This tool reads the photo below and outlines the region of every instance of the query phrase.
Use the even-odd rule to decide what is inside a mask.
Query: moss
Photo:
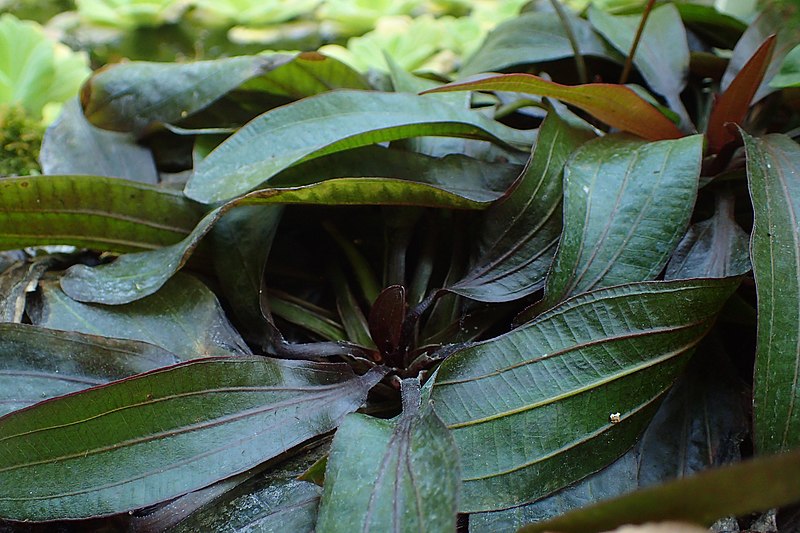
[[[0,176],[16,176],[36,174],[41,173],[41,168],[38,162],[38,158],[44,132],[44,128],[40,122],[27,116],[20,105],[0,105]]]

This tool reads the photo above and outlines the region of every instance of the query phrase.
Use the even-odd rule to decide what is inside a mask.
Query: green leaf
[[[796,87],[800,86],[800,45],[792,49],[785,58],[781,66],[779,73],[770,81],[770,86],[774,88],[779,88]]]
[[[305,301],[271,289],[266,299],[270,312],[291,323],[299,326],[317,335],[323,339],[331,341],[345,341],[347,337],[345,330],[331,317],[326,315],[326,311]]]
[[[203,358],[47,401],[0,418],[0,516],[10,519],[36,521],[109,515],[152,505],[181,495],[245,471],[317,435],[334,429],[345,415],[362,405],[369,389],[381,379],[382,372],[374,370],[359,378],[345,365],[321,364],[258,358]]]
[[[441,364],[431,393],[438,414],[453,433],[461,455],[463,487],[462,512],[475,512],[510,507],[547,495],[606,466],[629,448],[653,415],[660,399],[669,389],[693,349],[709,329],[718,310],[738,285],[738,279],[639,283],[603,289],[575,296],[532,322],[505,335],[457,351]],[[621,414],[616,424],[609,415]]]
[[[572,57],[575,53],[558,15],[551,12],[529,12],[504,22],[491,31],[482,45],[464,64],[458,73],[461,78],[484,72],[491,72],[518,65],[543,62]],[[574,15],[570,12],[568,16],[582,55],[586,55],[614,59],[616,55],[593,30],[588,22]]]
[[[74,265],[61,280],[62,288],[70,297],[80,301],[108,304],[118,304],[127,303],[151,294],[160,287],[185,264],[200,242],[222,216],[237,206],[270,204],[347,205],[412,205],[444,208],[481,209],[488,207],[489,200],[479,201],[427,184],[387,178],[339,178],[305,186],[257,190],[230,202],[208,213],[184,240],[173,245],[152,251],[124,255],[112,263],[93,268],[82,265]]]
[[[739,445],[749,431],[750,421],[745,403],[741,401],[748,388],[732,371],[731,362],[720,350],[719,342],[712,332],[710,336],[714,342],[703,341],[682,375],[663,401],[652,421],[634,447],[607,467],[594,474],[549,496],[529,504],[502,511],[472,514],[470,518],[470,532],[477,533],[496,531],[514,531],[526,524],[550,519],[572,510],[672,479],[685,477],[711,467],[740,460]]]
[[[744,463],[708,471],[689,478],[646,489],[582,509],[577,510],[552,520],[531,525],[521,529],[520,533],[535,533],[549,531],[568,533],[609,530],[625,524],[636,524],[664,520],[698,523],[708,526],[716,520],[726,516],[741,516],[800,501],[800,485],[796,482],[800,474],[800,450],[790,453],[748,461]]]
[[[144,299],[120,306],[103,306],[77,302],[63,293],[56,282],[40,282],[40,301],[29,310],[33,323],[48,328],[147,342],[161,347],[179,356],[183,360],[215,355],[250,354],[250,350],[229,322],[214,294],[201,282],[189,275],[179,274],[167,282],[160,290]]]
[[[83,87],[81,99],[86,117],[93,124],[104,129],[133,132],[139,135],[152,125],[177,122],[197,112],[250,79],[289,60],[286,56],[242,56],[215,60],[193,62],[184,64],[145,62],[130,62],[107,67],[96,72]]]
[[[592,137],[591,132],[572,126],[550,112],[541,127],[531,159],[512,190],[500,201],[487,210],[478,237],[478,258],[467,275],[447,289],[467,297],[481,301],[494,302],[507,301],[523,297],[540,288],[552,261],[561,231],[562,173],[565,162],[579,146]]]
[[[25,310],[28,293],[34,290],[38,284],[39,280],[47,270],[59,264],[58,256],[45,256],[40,258],[17,262],[0,272],[0,322],[13,322],[18,323],[22,321]]]
[[[677,126],[650,104],[629,88],[621,85],[598,83],[570,86],[555,83],[530,74],[506,74],[469,82],[452,83],[425,93],[468,90],[483,91],[508,91],[554,98],[575,106],[589,113],[609,125],[634,134],[649,140],[676,139],[684,136]]]
[[[800,147],[788,137],[778,134],[769,135],[761,139],[742,134],[746,149],[748,181],[755,214],[754,228],[751,239],[751,252],[758,302],[758,334],[754,383],[754,441],[757,453],[768,453],[791,449],[800,445],[800,388],[798,384],[800,372],[800,236],[797,231],[800,226]]]
[[[682,127],[687,128],[691,127],[691,120],[681,101],[680,96],[686,84],[689,68],[689,51],[686,34],[678,9],[672,4],[665,4],[654,9],[650,12],[646,25],[639,41],[633,61],[636,67],[653,90],[664,96],[670,108],[680,114]],[[589,19],[594,27],[620,52],[627,55],[630,51],[641,22],[641,14],[616,16],[592,7],[589,11]]]
[[[153,249],[179,241],[185,237],[198,222],[203,210],[181,194],[126,180],[96,176],[41,176],[18,178],[0,178],[0,249],[12,249],[38,245],[71,245],[118,253]]]
[[[703,5],[686,2],[679,2],[675,4],[685,25],[710,45],[725,49],[732,49],[748,26],[743,22],[734,17],[719,11],[712,5]]]
[[[420,407],[419,382],[403,381],[403,413],[394,420],[383,420],[359,414],[348,415],[335,435],[327,465],[324,488],[316,531],[322,533],[361,531],[385,532],[454,531],[456,524],[458,478],[458,458],[453,438],[434,412],[430,403]]]
[[[167,351],[152,345],[134,341],[113,339],[73,332],[62,332],[25,324],[10,324],[0,324],[0,415],[23,408],[49,398],[55,397],[148,371],[178,363],[180,359]]]
[[[745,274],[750,270],[749,249],[749,234],[740,227],[734,217],[734,196],[729,192],[724,192],[717,195],[715,215],[711,218],[692,225],[677,247],[666,268],[665,279],[673,279],[709,277],[725,277]]]
[[[446,105],[439,101],[412,94],[341,90],[315,96],[268,112],[255,119],[224,142],[198,165],[185,190],[188,196],[206,203],[222,201],[247,192],[292,165],[328,154],[383,142],[426,135],[477,138],[523,147],[530,144],[529,133],[507,127],[478,113]]]
[[[595,288],[654,279],[662,270],[685,230],[690,218],[696,195],[701,160],[702,136],[697,135],[677,140],[648,143],[617,135],[609,135],[587,143],[568,161],[565,172],[564,213],[564,231],[547,281],[544,307],[551,305],[561,298]]]
[[[137,145],[132,135],[104,130],[93,126],[86,120],[79,103],[76,98],[66,103],[59,117],[45,132],[39,159],[44,174],[89,175],[116,177],[152,184],[158,184],[159,176],[151,151],[143,146]]]

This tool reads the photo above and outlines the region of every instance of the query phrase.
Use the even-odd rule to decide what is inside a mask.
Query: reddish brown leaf
[[[634,134],[648,140],[659,140],[681,138],[683,134],[678,127],[652,105],[639,96],[629,88],[621,85],[599,83],[571,86],[563,85],[545,80],[537,76],[528,74],[508,74],[489,77],[476,81],[449,84],[426,92],[437,92],[471,90],[519,92],[554,98],[575,106],[587,112],[609,125]]]
[[[727,89],[716,102],[710,116],[707,131],[708,145],[711,153],[717,153],[727,144],[737,139],[736,133],[726,128],[726,124],[731,123],[741,124],[746,115],[752,100],[761,83],[769,64],[775,45],[776,38],[774,34],[765,40],[732,81]]]

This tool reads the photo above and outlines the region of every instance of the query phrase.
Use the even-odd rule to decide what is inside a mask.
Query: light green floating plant
[[[194,0],[193,4],[196,8],[196,15],[202,20],[210,25],[232,25],[236,24],[251,27],[265,26],[284,22],[314,11],[322,0]]]
[[[6,14],[0,16],[0,104],[17,105],[21,106],[29,117],[47,124],[55,119],[63,103],[77,94],[82,83],[89,76],[88,56],[84,53],[74,52],[65,45],[48,38],[39,24],[31,21],[21,21],[12,15]]]
[[[79,15],[81,19],[92,24],[126,30],[142,27],[155,27],[176,22],[191,3],[187,0],[76,0]]]

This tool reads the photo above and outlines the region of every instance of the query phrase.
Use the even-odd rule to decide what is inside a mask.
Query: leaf
[[[339,178],[305,186],[257,190],[209,212],[183,241],[154,251],[124,255],[112,263],[93,268],[82,265],[72,266],[61,280],[62,288],[70,297],[79,301],[112,304],[128,303],[153,293],[183,266],[205,236],[223,215],[238,206],[270,204],[345,205],[412,205],[444,208],[483,209],[488,207],[489,201],[478,201],[426,184],[387,178]]]
[[[497,338],[455,351],[439,368],[431,396],[439,416],[452,431],[460,452],[462,468],[462,513],[504,508],[541,498],[606,466],[630,447],[655,412],[660,398],[668,391],[687,358],[710,327],[717,312],[739,283],[737,279],[639,283],[603,289],[576,296],[530,323]],[[618,424],[611,420],[612,413],[621,413]]]
[[[185,237],[198,222],[202,209],[181,194],[126,180],[95,176],[39,176],[41,177],[0,178],[0,195],[4,199],[0,204],[0,249],[14,249],[28,246],[65,244],[118,253],[152,249],[171,244]]]
[[[745,23],[730,15],[721,12],[711,5],[703,5],[684,2],[674,4],[678,10],[685,25],[710,45],[725,49],[732,49],[743,33],[749,27]]]
[[[45,133],[39,158],[44,174],[83,175],[93,175],[123,178],[155,185],[159,182],[159,176],[151,151],[145,147],[137,145],[131,135],[103,130],[93,126],[87,121],[77,99],[73,99],[65,104],[61,114]]]
[[[781,66],[779,73],[770,81],[770,86],[774,88],[779,88],[796,87],[800,86],[800,45],[793,48],[786,56]]]
[[[290,323],[297,325],[322,338],[329,341],[345,341],[347,337],[345,330],[330,316],[326,316],[326,311],[303,300],[275,290],[270,290],[267,297],[267,301],[270,312]]]
[[[256,118],[224,142],[198,165],[185,190],[187,196],[208,203],[222,201],[247,192],[292,165],[331,153],[393,140],[426,135],[478,138],[518,146],[530,145],[528,133],[510,128],[472,111],[448,106],[440,102],[412,94],[341,90],[323,94],[272,110]]]
[[[721,81],[721,90],[726,91],[740,72],[763,44],[772,34],[776,34],[776,41],[771,60],[765,70],[763,77],[751,100],[755,103],[774,90],[768,84],[778,72],[784,59],[791,49],[800,42],[800,32],[796,24],[791,18],[791,9],[786,13],[782,13],[778,4],[766,6],[752,23],[748,25],[746,30],[736,44],[726,70]]]
[[[797,407],[800,397],[798,382],[800,371],[800,236],[798,232],[800,223],[800,147],[788,137],[776,133],[759,139],[742,133],[746,148],[748,180],[755,216],[750,248],[758,302],[758,330],[753,398],[754,406],[754,444],[758,453],[769,453],[791,449],[800,445],[800,411]]]
[[[681,100],[680,96],[686,84],[689,68],[689,49],[685,30],[678,9],[672,4],[666,4],[653,9],[650,13],[633,59],[634,64],[649,86],[656,92],[664,96],[670,108],[680,115],[682,128],[691,128],[691,120]],[[641,14],[620,16],[615,16],[596,8],[590,8],[589,19],[594,27],[620,52],[626,55],[630,52],[642,18]]]
[[[439,419],[429,403],[421,407],[419,383],[411,384],[407,380],[403,382],[403,414],[392,420],[383,420],[359,414],[347,416],[335,436],[328,461],[316,532],[323,533],[361,531],[385,532],[454,531],[456,524],[458,478],[458,459],[452,437]]]
[[[62,332],[25,324],[9,324],[0,324],[0,415],[34,404],[48,398],[59,396],[143,372],[178,363],[181,359],[158,347],[141,342],[113,339],[73,332]]]
[[[496,71],[518,65],[543,62],[572,57],[575,53],[558,15],[551,12],[531,12],[522,14],[499,25],[489,33],[481,47],[466,61],[459,71],[459,77],[465,77],[484,72]],[[568,12],[569,22],[576,37],[581,54],[614,59],[616,55],[593,30],[589,22]]]
[[[58,265],[60,259],[56,256],[45,256],[41,258],[17,262],[0,272],[0,322],[22,322],[28,293],[36,289],[40,279],[48,269]]]
[[[660,520],[676,520],[709,525],[719,518],[732,515],[740,516],[792,503],[800,499],[800,485],[796,482],[800,472],[800,450],[789,453],[747,461],[736,465],[718,468],[692,477],[643,490],[566,514],[556,519],[527,526],[521,529],[521,533],[535,533],[547,531],[559,531],[565,533],[604,530],[626,524],[635,524]]]
[[[393,356],[400,348],[402,329],[406,314],[406,291],[402,285],[393,285],[386,288],[381,292],[373,303],[368,317],[369,329],[372,339],[383,354]]]
[[[701,344],[684,373],[669,392],[649,425],[635,446],[607,467],[549,496],[523,506],[501,511],[472,514],[470,518],[470,531],[474,533],[516,530],[526,524],[551,519],[572,510],[672,479],[685,477],[710,467],[740,460],[739,445],[749,431],[750,422],[748,408],[742,400],[748,388],[731,370],[731,361],[720,352],[719,342],[712,332],[710,343],[708,338]]]
[[[665,279],[672,279],[733,276],[745,274],[750,270],[749,249],[749,234],[740,228],[734,217],[734,196],[729,192],[722,192],[716,198],[716,210],[714,216],[707,220],[692,225],[677,247],[666,267]]]
[[[754,96],[763,79],[776,43],[774,34],[766,39],[740,71],[725,91],[715,103],[711,111],[708,122],[707,133],[709,149],[712,153],[717,153],[727,144],[736,140],[736,135],[725,125],[729,123],[741,125],[749,109]]]
[[[690,218],[696,195],[701,159],[702,137],[697,135],[678,140],[648,143],[623,136],[609,135],[584,144],[567,163],[565,171],[564,216],[564,229],[547,282],[544,308],[564,297],[595,288],[654,279],[660,273],[683,234]]]
[[[485,91],[504,91],[538,95],[557,99],[580,108],[609,125],[634,134],[649,140],[676,139],[682,137],[683,133],[666,117],[653,106],[627,87],[619,85],[600,83],[570,86],[554,83],[530,74],[507,74],[480,79],[479,81],[452,83],[425,93],[468,90]]]
[[[541,127],[531,159],[512,190],[486,211],[478,238],[478,258],[467,275],[447,289],[469,298],[489,302],[500,302],[521,298],[540,288],[551,263],[561,231],[562,172],[565,162],[579,146],[592,137],[591,133],[566,123],[554,113],[549,113]]]
[[[363,404],[368,390],[383,377],[376,369],[361,377],[354,376],[347,366],[244,357],[199,359],[48,401],[0,418],[0,515],[9,519],[34,521],[102,516],[140,508],[168,500],[245,471],[317,435],[334,429],[345,415]]]
[[[109,130],[132,132],[138,135],[154,124],[173,123],[197,112],[250,79],[289,60],[287,56],[242,56],[182,64],[146,62],[131,62],[107,67],[98,71],[87,81],[82,90],[81,100],[86,117],[94,125]]]
[[[40,302],[29,311],[34,324],[49,328],[147,342],[161,347],[175,354],[184,360],[216,355],[251,354],[250,350],[229,322],[214,294],[201,282],[189,275],[179,274],[166,283],[159,291],[139,301],[119,306],[104,306],[81,303],[67,297],[55,282],[41,282],[40,287]]]

